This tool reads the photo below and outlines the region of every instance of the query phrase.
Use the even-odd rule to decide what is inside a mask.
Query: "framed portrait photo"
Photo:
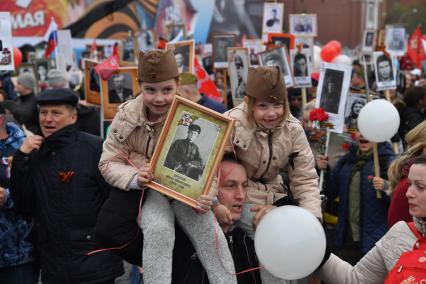
[[[247,81],[248,69],[250,65],[249,50],[248,48],[228,48],[228,73],[230,80],[230,86],[232,95],[232,99],[235,106],[239,104],[243,101],[246,94],[246,87]]]
[[[184,41],[169,43],[167,43],[166,48],[173,51],[175,57],[179,72],[180,73],[186,72],[187,73],[193,73],[194,71],[194,60],[195,52],[194,43],[193,39],[188,41]]]
[[[139,94],[139,86],[137,80],[137,67],[121,67],[113,72],[113,75],[107,80],[101,80],[101,96],[102,102],[103,116],[104,120],[112,120],[117,112],[117,107],[122,103],[135,97]]]
[[[35,77],[37,79],[36,70],[35,64],[31,63],[22,63],[19,67],[17,71],[18,71],[18,75],[25,74],[23,73],[28,73]]]
[[[50,68],[49,67],[49,61],[47,60],[37,60],[35,61],[36,73],[36,77],[38,81],[46,81],[47,79],[47,74]]]
[[[263,33],[271,33],[269,32],[281,33],[282,31],[283,24],[284,8],[284,3],[264,3],[263,11],[262,32]]]
[[[365,53],[370,53],[374,51],[375,50],[376,36],[376,31],[374,30],[366,30],[365,29],[363,38],[362,51]]]
[[[176,95],[171,107],[152,158],[151,163],[155,179],[148,184],[149,187],[175,199],[194,207],[199,196],[208,193],[219,162],[223,154],[225,145],[233,128],[234,121],[198,104]]]
[[[236,43],[236,35],[234,34],[215,34],[213,37],[213,56],[214,68],[217,69],[224,69],[228,68],[227,48],[232,47],[234,47]]]
[[[97,61],[89,59],[84,59],[84,76],[86,101],[89,103],[97,105],[101,105],[101,92],[100,90],[101,86],[101,81],[99,75],[96,73],[95,68],[98,63]]]
[[[303,49],[298,50],[291,50],[290,55],[293,69],[294,83],[294,88],[306,88],[312,86],[311,75],[311,71],[309,62],[310,50],[309,48]]]
[[[136,61],[136,57],[137,53],[134,51],[138,49],[137,48],[135,37],[133,35],[129,34],[129,36],[125,38],[122,42],[121,49],[120,47],[121,58],[121,62],[125,63],[132,65],[134,65]]]
[[[137,50],[144,52],[146,52],[150,50],[155,49],[156,45],[156,38],[155,31],[153,30],[143,30],[136,33],[136,38]]]
[[[309,49],[309,60],[310,70],[312,70],[313,66],[314,47],[314,41],[313,37],[295,37],[295,48],[298,48],[300,45],[302,49]]]
[[[285,46],[287,51],[289,51],[295,47],[294,42],[295,44],[295,39],[294,35],[290,34],[280,33],[268,33],[268,44],[272,44],[273,46],[278,47]]]
[[[404,27],[392,26],[387,26],[386,29],[385,43],[386,47],[386,51],[391,54],[397,56],[402,56],[405,54],[406,50],[406,31]]]
[[[378,12],[379,14],[378,7],[378,1],[372,0],[368,0],[365,2],[367,2],[365,6],[365,16],[366,14],[365,23],[365,29],[377,30],[378,28]]]
[[[329,130],[332,132],[342,133],[344,129],[344,124],[345,106],[351,78],[352,69],[352,65],[347,65],[326,63],[322,63],[320,71],[320,77],[317,91],[315,107],[320,107],[328,113],[330,122],[334,125],[334,128]]]
[[[294,85],[292,74],[290,71],[290,67],[287,56],[286,48],[283,46],[267,50],[263,52],[259,53],[259,57],[260,65],[265,66],[276,66],[280,69],[281,75],[282,73],[286,86],[286,87],[290,87]]]
[[[315,14],[290,14],[289,19],[290,33],[294,35],[295,36],[302,36],[313,37],[317,36],[317,15]]]
[[[251,66],[257,66],[259,65],[259,61],[258,54],[259,53],[265,50],[265,45],[264,45],[262,40],[260,39],[244,39],[243,43],[243,47],[247,48],[249,49],[250,65]]]
[[[362,108],[367,104],[368,100],[367,95],[364,93],[356,93],[352,92],[347,98],[345,110],[345,126],[347,130],[347,132],[352,133],[356,131],[357,131],[358,127],[357,122],[358,116]]]
[[[373,52],[373,60],[375,72],[377,87],[377,91],[383,90],[396,89],[396,69],[393,63],[391,58],[384,54],[384,52]]]

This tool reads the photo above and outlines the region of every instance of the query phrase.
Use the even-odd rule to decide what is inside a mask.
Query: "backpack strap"
[[[407,224],[413,233],[416,237],[418,239],[422,238],[423,237],[421,233],[419,232],[415,226],[415,223],[413,222],[409,222],[411,223],[407,223]]]

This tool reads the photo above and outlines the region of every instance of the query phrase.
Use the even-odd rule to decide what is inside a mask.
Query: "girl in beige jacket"
[[[141,95],[121,105],[111,125],[109,135],[105,141],[99,167],[106,181],[112,185],[123,190],[146,190],[145,199],[141,211],[141,226],[144,236],[143,251],[144,283],[167,284],[171,283],[172,267],[172,255],[175,237],[174,224],[175,217],[179,224],[191,240],[207,273],[210,283],[237,283],[233,261],[225,238],[221,230],[215,232],[214,216],[210,209],[212,202],[212,198],[205,195],[201,196],[198,202],[197,212],[205,214],[197,214],[188,206],[178,201],[170,199],[156,191],[146,188],[145,184],[153,179],[153,175],[149,162],[163,126],[166,115],[175,96],[179,81],[179,75],[174,57],[171,51],[164,52],[159,50],[153,50],[139,56],[138,79],[141,84]],[[219,249],[216,248],[215,234],[217,234]]]

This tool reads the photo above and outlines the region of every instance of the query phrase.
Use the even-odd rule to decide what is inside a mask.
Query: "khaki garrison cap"
[[[139,53],[138,74],[138,82],[158,83],[179,77],[179,73],[173,52],[170,50],[165,51],[161,50],[151,50],[145,53],[141,52]]]
[[[281,73],[277,67],[260,66],[256,68],[250,67],[248,71],[247,84],[246,94],[250,97],[264,101],[273,102],[283,102],[287,94],[286,87]]]

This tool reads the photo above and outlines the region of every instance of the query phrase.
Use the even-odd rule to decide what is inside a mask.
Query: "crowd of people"
[[[128,99],[125,90],[117,93],[117,100],[124,103],[120,105],[104,142],[100,137],[98,107],[84,101],[84,89],[72,90],[66,73],[51,69],[46,76],[47,87],[38,94],[35,77],[29,73],[19,75],[14,86],[10,71],[0,73],[0,155],[0,283],[38,283],[40,271],[42,283],[111,283],[124,273],[122,259],[134,265],[133,280],[151,283],[291,283],[278,278],[259,266],[254,247],[254,232],[263,216],[278,206],[296,205],[305,208],[325,225],[328,247],[321,266],[311,275],[296,283],[319,283],[320,279],[329,283],[379,283],[405,279],[409,272],[399,273],[413,257],[412,250],[416,243],[421,250],[414,249],[415,257],[423,257],[426,210],[426,124],[425,119],[426,99],[425,74],[415,75],[409,70],[399,71],[406,81],[395,90],[391,90],[389,98],[400,113],[401,123],[398,132],[390,141],[378,144],[380,177],[376,176],[373,151],[374,144],[356,131],[356,119],[365,102],[354,100],[345,130],[352,133],[349,147],[337,157],[322,155],[315,150],[313,138],[318,131],[308,117],[314,105],[318,76],[312,75],[312,87],[307,90],[308,103],[303,105],[300,89],[286,88],[281,69],[269,65],[249,68],[243,103],[234,106],[229,91],[226,106],[199,92],[196,75],[179,71],[179,63],[172,51],[153,50],[140,54],[138,60],[138,80],[141,95]],[[145,186],[154,179],[150,161],[173,99],[179,95],[235,120],[235,126],[209,193],[200,197],[194,209]],[[202,131],[198,125],[189,124],[186,138],[173,142],[164,166],[197,180],[203,167],[196,139]],[[352,62],[351,89],[364,94],[369,86],[375,87],[374,72],[367,74],[358,60]],[[325,171],[323,188],[319,189],[318,178],[320,171]],[[305,58],[301,58],[297,72],[304,73]],[[114,82],[121,91],[123,77],[116,77]],[[374,95],[385,98],[384,94],[378,90]],[[337,163],[330,163],[331,158],[338,159]]]

